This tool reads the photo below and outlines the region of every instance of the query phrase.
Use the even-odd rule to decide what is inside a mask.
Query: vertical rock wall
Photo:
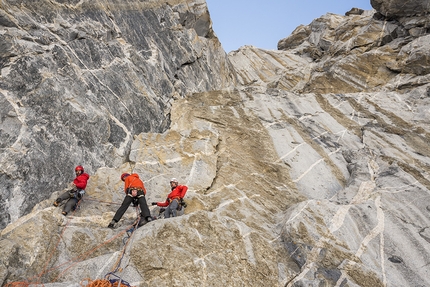
[[[1,14],[0,21],[5,28],[2,45],[9,60],[20,59],[24,66],[33,64],[32,53],[16,54],[17,47],[25,47],[27,34],[14,43],[11,32],[17,30],[17,20],[31,15],[39,23],[59,23],[58,13],[48,14],[45,4],[74,10],[85,6],[95,20],[103,18],[96,11],[104,11],[119,30],[129,32],[113,40],[112,58],[94,53],[86,60],[86,51],[104,48],[84,41],[91,28],[79,33],[57,51],[66,50],[62,67],[80,79],[81,86],[65,85],[53,81],[68,75],[59,73],[52,77],[57,61],[37,62],[44,67],[33,66],[35,84],[25,93],[7,91],[2,99],[2,131],[6,146],[1,167],[7,171],[8,164],[29,172],[27,164],[40,158],[23,156],[25,150],[51,155],[84,158],[69,144],[80,141],[80,152],[100,165],[93,173],[81,208],[66,217],[51,204],[56,195],[35,205],[32,211],[9,224],[0,232],[0,281],[4,283],[35,282],[57,286],[76,286],[85,279],[101,279],[118,265],[117,274],[134,286],[418,286],[429,286],[429,243],[430,143],[429,21],[426,13],[415,16],[409,12],[420,2],[386,0],[376,11],[351,10],[345,16],[328,14],[296,30],[291,36],[279,42],[280,51],[269,51],[247,46],[217,59],[219,44],[211,33],[206,7],[199,2],[168,1],[162,4],[155,1],[105,3],[63,2],[37,2],[37,8],[22,2],[18,12]],[[113,230],[106,227],[124,196],[120,173],[137,172],[145,182],[148,202],[164,200],[169,191],[169,178],[176,177],[189,187],[186,197],[188,206],[180,217],[155,220],[129,234],[138,211],[130,207]],[[9,79],[8,85],[13,86],[12,75],[19,80],[19,70],[13,61],[1,69],[2,79]],[[157,27],[157,33],[148,38],[136,21],[136,15],[145,16],[143,23],[155,19],[144,31]],[[45,114],[63,107],[69,107],[53,121]],[[141,112],[144,105],[136,87],[144,94],[151,109]],[[19,204],[29,199],[18,192],[11,202]],[[52,109],[41,100],[45,98],[51,102],[68,104]],[[81,91],[86,93],[77,102],[68,90]],[[70,45],[78,40],[88,44],[67,52]],[[238,80],[235,84],[228,74],[229,61]],[[74,29],[70,18],[57,29]],[[393,17],[384,12],[405,5]],[[159,215],[160,208],[150,205],[152,215]],[[107,64],[95,64],[105,57],[112,60]],[[40,181],[46,180],[46,172],[40,170]],[[11,190],[15,187],[5,179],[5,186]],[[176,39],[179,45],[173,48],[171,39]]]
[[[281,162],[291,167],[290,174],[299,194],[305,195],[308,199],[286,210],[281,238],[291,258],[301,270],[281,283],[285,286],[428,286],[430,281],[426,267],[430,259],[428,241],[429,211],[428,201],[430,186],[429,178],[430,170],[430,122],[429,32],[428,1],[371,1],[376,11],[364,11],[342,15],[327,14],[307,25],[298,27],[291,36],[279,41],[278,48],[282,51],[269,51],[247,46],[229,54],[245,93],[250,97],[246,105],[256,113],[269,131]]]
[[[34,204],[47,197],[54,191],[65,187],[73,178],[73,167],[81,163],[90,174],[102,166],[118,166],[127,160],[133,136],[142,132],[163,132],[170,125],[169,112],[172,100],[196,92],[224,88],[232,81],[226,56],[212,30],[209,15],[204,1],[89,1],[2,1],[0,8],[0,70],[0,149],[0,206],[3,211],[0,217],[0,228],[31,210]]]

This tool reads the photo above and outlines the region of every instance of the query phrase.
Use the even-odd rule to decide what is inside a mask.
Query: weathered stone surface
[[[420,111],[409,112],[401,105],[420,102],[422,106],[429,107],[428,99],[418,99],[414,94],[404,95],[396,93],[355,94],[347,95],[289,95],[278,92],[277,109],[283,113],[270,110],[271,97],[263,94],[253,96],[256,111],[267,111],[259,117],[272,124],[275,146],[282,160],[291,167],[290,174],[300,193],[304,194],[310,199],[288,210],[282,238],[301,271],[287,286],[301,283],[316,286],[323,284],[334,286],[344,281],[363,286],[425,285],[429,278],[425,270],[418,267],[429,260],[427,242],[418,233],[429,224],[427,204],[415,202],[415,198],[425,198],[430,185],[428,180],[429,166],[428,148],[425,143],[429,138],[429,121],[423,118],[428,112],[425,108]],[[399,246],[413,246],[419,250],[426,250],[418,259],[414,256],[401,266],[386,263],[387,257],[395,255],[405,258],[409,249]],[[414,270],[414,277],[406,276],[406,270]],[[415,125],[408,125],[412,118]]]
[[[412,74],[417,75],[426,75],[430,73],[430,35],[426,35],[418,38],[404,46],[403,46],[398,55],[397,61],[398,63],[398,68],[404,73]]]
[[[64,218],[52,204],[60,190],[56,188],[49,199],[40,201],[29,214],[14,220],[0,232],[0,278],[3,285],[24,280],[53,287],[78,286],[87,279],[101,279],[111,271],[134,286],[428,286],[430,278],[426,268],[430,261],[429,205],[427,200],[430,189],[430,76],[428,72],[427,29],[410,32],[423,27],[423,17],[408,17],[390,21],[371,10],[358,15],[341,16],[329,14],[295,31],[291,37],[281,40],[284,50],[268,51],[247,45],[229,54],[228,59],[213,57],[211,62],[227,74],[205,74],[197,68],[175,88],[165,107],[159,109],[168,120],[164,129],[123,131],[122,121],[107,118],[118,126],[98,135],[110,138],[117,162],[94,167],[85,198],[77,212]],[[145,182],[148,202],[164,200],[169,191],[168,180],[174,176],[189,187],[184,214],[175,218],[155,220],[132,233],[127,231],[136,219],[136,210],[130,207],[114,231],[106,227],[124,197],[122,182],[118,179],[122,172],[137,172]],[[211,30],[205,24],[205,8],[196,2],[194,16],[188,12],[191,3],[177,0],[165,5],[150,1],[134,2],[136,6],[144,5],[158,17],[177,10],[178,21],[164,21],[164,27],[195,27],[197,35],[209,35]],[[2,101],[0,119],[26,131],[19,102],[6,95]],[[12,130],[2,126],[6,146],[21,140]],[[142,91],[153,90],[159,74],[154,74]],[[124,109],[119,100],[113,101],[112,112]],[[88,162],[100,160],[93,153],[85,152]],[[216,50],[217,40],[209,37],[206,44]],[[133,81],[120,79],[112,82],[130,86]],[[196,83],[192,78],[194,74],[209,81]],[[16,22],[12,16],[2,16],[9,25]],[[45,136],[55,138],[56,134],[44,127]],[[153,37],[153,44],[165,43],[163,38]],[[150,206],[152,215],[159,215],[159,208]],[[142,60],[140,69],[148,69],[149,63]],[[95,111],[88,105],[80,107],[82,111]],[[24,168],[25,162],[13,162],[17,167]],[[74,120],[71,112],[61,118]],[[105,113],[95,110],[102,120]],[[47,176],[42,172],[40,178],[47,181]],[[142,41],[137,34],[134,44]],[[115,22],[122,23],[119,13]],[[77,104],[69,94],[68,101]],[[92,139],[88,133],[82,140]],[[93,150],[99,150],[95,140]]]
[[[6,224],[29,212],[35,203],[47,198],[51,192],[62,188],[73,179],[73,167],[82,163],[90,174],[101,167],[118,167],[124,162],[128,155],[133,136],[142,132],[163,132],[170,124],[169,113],[172,99],[182,97],[193,92],[216,90],[227,86],[232,80],[226,56],[212,30],[209,15],[204,1],[171,1],[160,3],[156,1],[39,1],[3,1],[1,5],[0,67],[1,71],[0,92],[0,149],[0,206],[3,211],[0,217],[0,227],[4,228]]]
[[[425,15],[430,12],[429,0],[369,0],[372,7],[382,14],[388,17],[399,18],[399,17],[410,16]]]
[[[280,229],[277,225],[277,216],[289,205],[304,199],[302,195],[297,194],[290,182],[287,165],[276,161],[277,155],[269,143],[270,136],[259,121],[243,104],[243,99],[238,92],[227,91],[196,94],[189,98],[175,102],[172,112],[172,128],[161,134],[140,134],[133,142],[130,157],[133,165],[125,165],[118,169],[102,169],[92,178],[88,191],[88,196],[75,216],[62,218],[59,210],[51,206],[54,194],[50,201],[42,202],[28,217],[10,225],[1,232],[3,241],[17,247],[22,244],[19,234],[24,233],[33,221],[63,235],[64,246],[56,247],[54,242],[45,248],[56,253],[50,264],[53,268],[66,262],[65,266],[45,273],[42,278],[46,281],[77,282],[87,277],[103,277],[115,263],[117,251],[121,249],[122,236],[104,244],[103,243],[117,235],[133,222],[136,215],[131,207],[115,231],[106,228],[122,197],[121,185],[117,179],[122,171],[132,171],[140,174],[148,190],[147,202],[164,200],[168,192],[167,187],[169,179],[174,176],[190,187],[187,196],[188,205],[186,215],[168,220],[156,220],[137,230],[133,236],[133,243],[124,260],[128,265],[123,275],[128,281],[140,286],[165,284],[197,286],[206,285],[216,286],[222,283],[229,286],[245,284],[251,286],[264,284],[277,285],[280,270],[283,280],[290,280],[293,270],[298,271],[287,255],[279,239]],[[43,272],[43,260],[39,263],[23,259],[21,270],[30,266],[36,269],[32,274]],[[16,274],[9,273],[9,280],[19,279]],[[237,126],[229,125],[234,121],[239,121]],[[72,265],[74,256],[80,259]],[[158,207],[151,210],[156,216]],[[43,217],[39,213],[54,215]]]
[[[346,16],[355,15],[362,15],[364,11],[363,9],[357,8],[352,8],[351,10],[345,13]]]
[[[407,73],[418,77],[428,74],[426,70],[427,62],[428,41],[423,29],[424,17],[408,18],[403,18],[398,21],[388,22],[384,19],[378,20],[374,18],[373,11],[365,11],[362,15],[344,16],[329,14],[315,20],[308,26],[299,26],[289,37],[279,41],[278,48],[289,53],[293,53],[301,58],[309,58],[314,62],[304,68],[297,71],[291,70],[297,66],[289,64],[277,68],[277,78],[275,86],[282,82],[282,86],[291,87],[293,91],[304,92],[329,93],[370,91],[382,86],[396,78],[399,72]],[[300,75],[296,77],[292,76],[283,77],[283,74],[298,74],[305,69],[309,73],[305,85],[291,85],[303,79]],[[255,59],[265,54],[247,50],[245,46],[240,53]],[[421,78],[421,84],[428,83],[425,79]],[[236,56],[232,53],[230,57],[235,61]],[[416,53],[411,53],[411,49],[416,49]],[[249,82],[257,79],[246,79]],[[264,83],[269,81],[261,78]],[[237,61],[245,63],[242,59]],[[242,70],[237,70],[240,75]],[[247,74],[252,74],[248,69]],[[414,33],[414,29],[419,29]]]

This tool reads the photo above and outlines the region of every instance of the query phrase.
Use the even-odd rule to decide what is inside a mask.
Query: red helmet
[[[79,165],[75,167],[75,172],[80,170],[81,172],[82,170],[82,174],[84,172],[84,168],[80,165]]]
[[[123,173],[121,176],[121,180],[124,181],[126,177],[127,177],[131,174],[125,173]]]

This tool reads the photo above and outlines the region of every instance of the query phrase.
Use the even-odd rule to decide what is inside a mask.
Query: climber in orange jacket
[[[152,205],[156,205],[162,207],[168,207],[165,209],[164,216],[165,218],[169,218],[172,214],[172,218],[177,216],[177,211],[180,210],[181,206],[184,204],[183,199],[188,189],[188,187],[184,185],[180,185],[179,186],[178,181],[175,177],[170,180],[171,191],[168,195],[166,201],[162,202],[152,202]]]
[[[76,176],[71,185],[71,189],[65,192],[58,197],[53,204],[56,208],[64,200],[68,199],[63,208],[62,214],[66,216],[70,211],[76,207],[78,203],[82,198],[85,193],[85,189],[87,184],[87,182],[90,177],[87,173],[84,172],[84,168],[80,165],[75,167],[75,172]]]
[[[123,173],[121,176],[121,180],[124,181],[124,191],[126,195],[124,199],[122,204],[117,211],[108,227],[113,229],[116,222],[117,223],[122,217],[132,202],[138,202],[141,210],[141,214],[138,226],[142,226],[151,221],[153,221],[145,198],[146,190],[143,183],[140,179],[138,174],[132,173],[134,174]]]

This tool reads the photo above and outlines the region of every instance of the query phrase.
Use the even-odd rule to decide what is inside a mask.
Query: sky
[[[364,10],[371,10],[370,0],[258,0],[206,0],[213,25],[213,29],[220,41],[224,49],[227,53],[240,47],[246,45],[252,45],[258,48],[276,50],[278,41],[289,36],[293,30],[301,24],[306,25],[310,24],[313,20],[327,13],[331,13],[343,15],[353,7],[360,8]]]

